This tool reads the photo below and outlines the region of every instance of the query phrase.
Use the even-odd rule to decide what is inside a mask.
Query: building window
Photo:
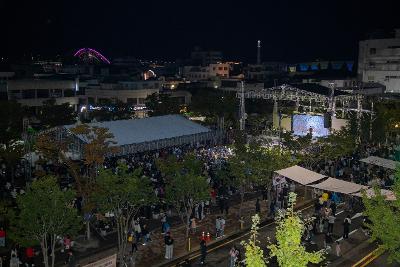
[[[375,55],[376,53],[376,48],[371,48],[369,49],[370,55]]]
[[[218,67],[218,70],[223,70],[223,68],[222,67]]]
[[[370,81],[374,81],[374,76],[368,76],[368,80]]]
[[[145,98],[138,98],[138,104],[145,104]]]
[[[224,70],[227,70],[227,67],[224,67]]]

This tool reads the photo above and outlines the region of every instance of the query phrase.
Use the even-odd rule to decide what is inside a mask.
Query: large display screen
[[[303,136],[308,134],[311,130],[313,138],[314,137],[318,137],[327,136],[329,133],[329,129],[325,128],[324,127],[324,116],[320,115],[297,114],[294,114],[292,120],[292,129],[295,135]]]

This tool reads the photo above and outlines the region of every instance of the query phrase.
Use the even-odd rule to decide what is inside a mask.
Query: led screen
[[[322,116],[316,115],[298,114],[294,114],[293,117],[292,121],[293,125],[292,129],[293,129],[295,135],[303,136],[309,133],[311,127],[313,137],[316,137],[327,136],[329,133],[328,129],[324,128],[324,117]]]

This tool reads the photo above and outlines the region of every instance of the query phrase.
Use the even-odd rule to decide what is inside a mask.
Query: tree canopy
[[[392,189],[396,197],[396,200],[388,202],[382,194],[379,188],[375,187],[375,196],[371,198],[367,197],[366,193],[363,191],[363,202],[365,206],[365,210],[364,214],[369,218],[370,222],[366,224],[371,231],[372,235],[370,241],[378,241],[385,250],[389,252],[389,256],[388,260],[391,262],[396,261],[394,262],[400,263],[400,167],[398,167],[396,171],[395,183]]]
[[[17,239],[20,243],[29,245],[33,242],[40,244],[44,258],[44,263],[46,267],[50,266],[54,266],[55,258],[56,236],[75,235],[80,228],[81,224],[76,210],[73,206],[73,200],[75,196],[75,192],[71,190],[61,190],[55,177],[51,176],[47,176],[33,182],[25,194],[17,196],[17,201],[19,212],[16,218],[15,227]],[[51,249],[51,260],[49,259],[48,250],[49,246]]]
[[[280,214],[277,218],[276,238],[277,244],[271,244],[267,247],[271,250],[270,257],[277,257],[278,264],[282,267],[306,267],[310,263],[319,264],[324,258],[323,251],[311,252],[307,252],[301,242],[301,238],[305,229],[304,223],[300,217],[294,211],[294,204],[296,200],[296,193],[289,193],[289,206],[286,212]]]
[[[66,103],[59,105],[56,104],[56,100],[53,98],[43,102],[43,106],[41,107],[37,116],[41,123],[45,128],[49,128],[57,126],[73,124],[76,120],[76,114],[73,107]]]

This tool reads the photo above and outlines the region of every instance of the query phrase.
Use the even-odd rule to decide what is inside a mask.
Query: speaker
[[[324,128],[331,128],[332,126],[332,118],[331,113],[325,113],[324,116]]]

